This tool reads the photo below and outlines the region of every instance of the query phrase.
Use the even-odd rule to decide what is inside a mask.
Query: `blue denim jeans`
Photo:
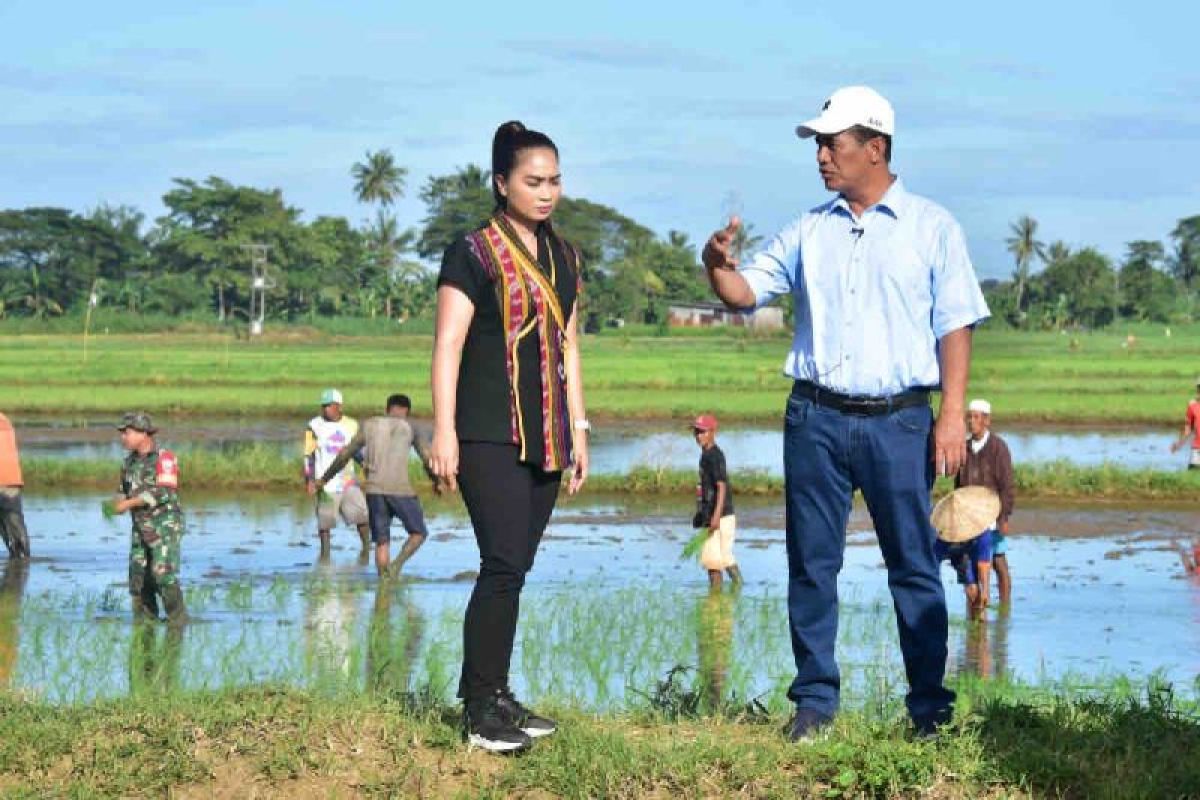
[[[832,717],[839,706],[840,677],[835,655],[838,620],[837,578],[843,563],[846,530],[854,489],[861,489],[874,523],[887,570],[910,691],[905,701],[913,719],[947,719],[956,695],[943,686],[947,649],[947,611],[934,548],[936,534],[930,522],[930,491],[934,477],[931,456],[933,418],[929,406],[917,406],[874,417],[850,415],[819,406],[794,393],[789,397],[785,419],[786,526],[789,567],[788,605],[791,637],[797,672],[788,694],[795,705]]]

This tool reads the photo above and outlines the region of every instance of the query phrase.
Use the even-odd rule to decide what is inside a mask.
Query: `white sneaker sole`
[[[557,731],[557,727],[548,729],[542,728],[520,728],[526,735],[532,738],[537,738],[547,736],[553,734]]]
[[[474,733],[468,735],[467,743],[469,747],[476,747],[491,752],[512,752],[523,749],[527,746],[523,743],[518,743],[494,740],[491,740]]]

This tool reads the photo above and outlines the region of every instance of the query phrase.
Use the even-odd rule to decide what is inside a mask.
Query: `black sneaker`
[[[787,738],[792,742],[804,742],[815,741],[827,734],[832,718],[828,716],[809,708],[798,708],[796,712],[786,729]]]
[[[953,714],[952,709],[947,708],[926,717],[913,718],[914,738],[918,740],[932,740],[938,738],[951,721]]]
[[[553,720],[536,714],[525,707],[517,700],[509,689],[497,690],[495,697],[497,706],[510,722],[528,736],[532,738],[536,738],[553,734],[557,728],[556,724]]]
[[[505,753],[514,753],[527,749],[532,743],[532,739],[510,721],[508,715],[499,707],[496,695],[467,703],[464,710],[464,738],[469,746],[478,747],[490,752]]]

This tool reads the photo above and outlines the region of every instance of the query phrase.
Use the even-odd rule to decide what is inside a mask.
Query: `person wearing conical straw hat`
[[[988,400],[974,399],[968,404],[967,423],[969,435],[966,459],[955,477],[955,487],[972,486],[985,486],[996,492],[1001,502],[1000,512],[992,527],[992,566],[996,570],[1000,604],[1011,602],[1011,577],[1007,558],[1009,526],[1014,507],[1015,488],[1011,454],[1005,441],[991,429],[992,407]],[[989,567],[980,571],[980,595],[983,606],[989,603]]]
[[[958,488],[938,502],[931,515],[931,521],[937,533],[935,552],[939,562],[947,559],[956,571],[959,584],[964,586],[970,614],[975,617],[983,608],[979,578],[980,572],[990,566],[992,555],[992,529],[1001,507],[999,496],[991,488],[980,486]]]

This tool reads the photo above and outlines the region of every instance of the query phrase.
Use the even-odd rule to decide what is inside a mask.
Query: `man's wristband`
[[[591,426],[590,421],[586,419],[578,419],[574,421],[574,429],[582,431],[591,431]]]

